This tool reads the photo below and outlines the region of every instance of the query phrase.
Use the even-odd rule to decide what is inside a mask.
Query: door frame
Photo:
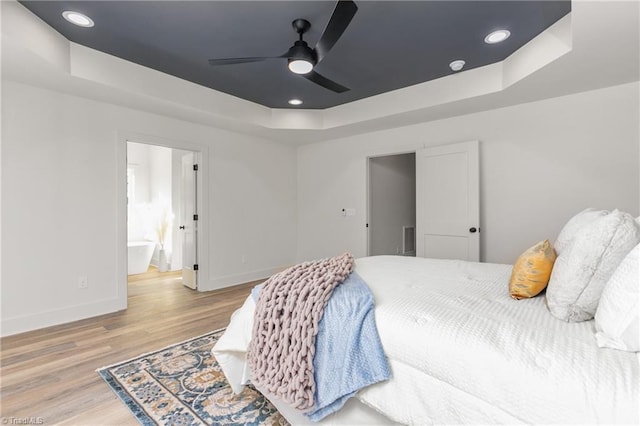
[[[366,158],[366,184],[365,196],[366,210],[365,220],[366,246],[366,256],[371,256],[371,234],[370,236],[371,227],[369,226],[372,214],[372,205],[370,173],[370,165],[371,159],[392,156],[410,154],[416,154],[418,150],[414,148],[399,151],[395,151],[382,153],[378,153],[374,155],[368,155]]]
[[[207,219],[209,215],[208,209],[209,203],[209,195],[204,185],[209,181],[209,146],[191,141],[170,139],[158,136],[125,131],[117,131],[116,158],[116,185],[117,211],[116,215],[117,243],[116,249],[117,269],[117,300],[122,309],[126,309],[128,295],[127,220],[127,142],[133,142],[175,149],[190,151],[195,153],[199,166],[197,177],[197,188],[196,197],[198,205],[198,213],[201,219],[198,224],[199,237],[196,244],[197,249],[199,266],[198,273],[200,282],[208,282],[210,273],[207,262],[202,261],[209,256],[208,238],[203,237],[208,234]]]

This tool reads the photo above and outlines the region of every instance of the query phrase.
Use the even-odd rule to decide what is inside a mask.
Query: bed
[[[549,314],[544,296],[514,301],[506,290],[513,265],[391,256],[357,258],[354,269],[368,284],[375,298],[375,319],[381,341],[393,375],[393,379],[364,388],[340,411],[324,419],[322,424],[336,424],[529,423],[557,424],[616,423],[639,423],[640,360],[637,353],[597,347],[594,335],[594,321],[572,322],[560,321]],[[235,313],[226,333],[213,350],[234,390],[240,390],[251,375],[245,364],[245,351],[251,336],[254,303],[250,296],[241,309]],[[293,424],[311,424],[306,418],[267,394],[285,417]]]

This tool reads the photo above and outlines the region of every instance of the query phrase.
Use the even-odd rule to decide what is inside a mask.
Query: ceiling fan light
[[[301,59],[295,59],[289,61],[288,66],[291,72],[298,74],[306,74],[310,72],[313,68],[313,64],[307,60]]]

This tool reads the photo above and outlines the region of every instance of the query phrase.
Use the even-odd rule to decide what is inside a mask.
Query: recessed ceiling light
[[[465,63],[465,61],[463,60],[455,60],[450,63],[449,66],[453,71],[459,71],[464,67]]]
[[[298,99],[291,99],[287,102],[291,105],[300,105],[304,102],[302,100]]]
[[[485,37],[484,41],[489,44],[493,44],[501,42],[507,39],[510,35],[510,31],[506,30],[497,30],[492,32]]]
[[[73,11],[65,11],[61,14],[66,20],[78,26],[85,27],[94,27],[94,21],[87,16],[81,13]]]

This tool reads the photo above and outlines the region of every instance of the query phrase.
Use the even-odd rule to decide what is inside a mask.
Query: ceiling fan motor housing
[[[303,60],[309,62],[315,66],[317,62],[317,56],[313,50],[308,45],[304,40],[300,40],[295,42],[293,46],[289,50],[287,54],[288,60],[289,62],[297,60]]]

